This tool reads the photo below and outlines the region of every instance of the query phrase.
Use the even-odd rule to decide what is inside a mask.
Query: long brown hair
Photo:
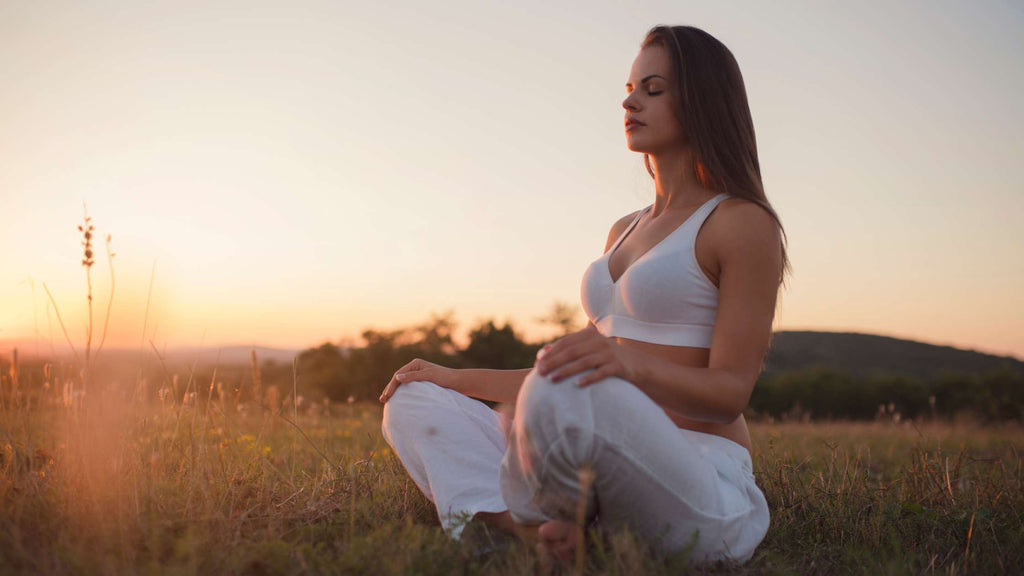
[[[689,26],[655,26],[647,34],[641,46],[661,45],[668,53],[675,78],[676,114],[693,155],[695,176],[703,187],[755,202],[770,214],[783,233],[781,283],[790,271],[785,232],[778,216],[765,195],[758,158],[755,134],[742,75],[734,57],[725,45],[703,30]],[[645,165],[651,176],[655,176],[649,157],[645,153]]]

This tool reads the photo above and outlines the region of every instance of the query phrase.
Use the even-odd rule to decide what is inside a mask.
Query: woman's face
[[[626,86],[627,96],[624,100],[627,145],[630,150],[655,155],[684,147],[683,128],[675,113],[674,79],[671,70],[670,60],[665,48],[659,45],[650,45],[640,51],[632,66]]]

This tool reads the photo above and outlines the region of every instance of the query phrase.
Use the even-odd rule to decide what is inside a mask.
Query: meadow
[[[280,404],[272,410],[251,402],[233,403],[201,385],[182,402],[112,393],[27,406],[7,395],[0,416],[0,573],[36,574],[529,574],[576,571],[576,567],[556,568],[530,547],[518,544],[485,554],[466,544],[449,540],[441,531],[434,509],[409,479],[380,434],[381,406],[367,403]],[[970,422],[895,422],[890,418],[874,422],[752,422],[755,472],[773,513],[771,529],[752,561],[744,565],[689,566],[685,553],[661,554],[626,532],[591,535],[582,570],[588,574],[1007,574],[1024,573],[1024,438],[1019,423],[983,426]]]

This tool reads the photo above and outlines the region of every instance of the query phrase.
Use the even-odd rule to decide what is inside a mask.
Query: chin
[[[634,139],[627,136],[626,140],[626,144],[628,149],[634,152],[643,153],[650,153],[650,147],[645,145],[641,139]]]

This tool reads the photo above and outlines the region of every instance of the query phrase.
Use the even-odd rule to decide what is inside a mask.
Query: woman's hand
[[[408,363],[395,372],[392,378],[383,390],[379,400],[384,403],[393,395],[398,386],[405,382],[418,381],[428,381],[442,387],[458,390],[458,385],[456,376],[457,370],[445,367],[417,358]]]
[[[606,377],[615,376],[631,382],[635,381],[637,372],[636,368],[642,360],[639,351],[621,346],[612,339],[602,336],[591,323],[587,328],[568,335],[544,347],[538,355],[538,359],[535,366],[540,375],[548,375],[554,383],[585,370],[593,368],[593,372],[580,378],[577,384],[582,387],[599,381]]]

